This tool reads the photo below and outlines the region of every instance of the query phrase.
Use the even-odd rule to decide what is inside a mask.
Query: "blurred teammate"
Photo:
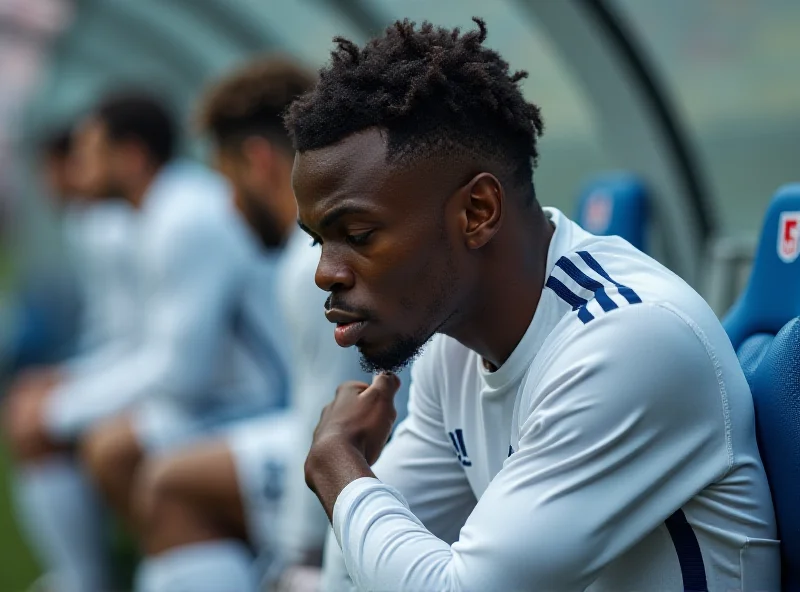
[[[70,134],[62,133],[49,142],[43,172],[62,223],[66,251],[61,258],[75,284],[80,311],[77,343],[70,345],[72,355],[58,364],[33,367],[21,374],[11,386],[6,431],[13,437],[25,438],[21,431],[26,426],[13,424],[29,404],[35,405],[37,398],[68,378],[94,367],[99,368],[130,345],[133,278],[132,220],[130,208],[119,199],[86,199],[77,191],[74,182],[76,164]],[[16,508],[26,535],[43,564],[54,572],[55,580],[63,583],[64,589],[96,589],[105,579],[106,568],[100,551],[104,543],[92,527],[96,520],[96,505],[91,491],[78,467],[64,448],[64,454],[52,454],[33,463],[23,463],[15,477]],[[48,503],[55,496],[80,499],[69,515],[49,516],[49,512],[59,510]],[[59,320],[53,318],[61,309],[57,300],[64,297],[63,292],[46,293],[50,305],[46,311],[49,324]],[[68,540],[50,531],[58,520],[75,531]]]
[[[778,545],[770,494],[756,444],[751,394],[728,338],[708,305],[682,280],[622,240],[590,236],[557,210],[539,206],[531,179],[542,125],[539,109],[525,100],[518,85],[525,73],[511,73],[499,54],[484,47],[486,25],[476,18],[479,29],[467,33],[400,21],[363,48],[341,39],[314,92],[294,103],[286,120],[298,151],[293,178],[301,224],[323,246],[316,282],[331,293],[326,314],[340,346],[357,346],[369,367],[389,373],[403,366],[433,339],[414,365],[409,416],[382,453],[393,420],[392,397],[399,384],[392,374],[379,375],[371,385],[344,384],[321,417],[306,464],[306,475],[331,520],[353,583],[361,590],[774,590],[780,587]]]
[[[12,401],[7,414],[15,458],[31,473],[48,464],[56,452],[74,450],[75,443],[82,443],[87,464],[107,500],[123,517],[128,515],[133,474],[144,453],[172,447],[226,421],[264,412],[284,402],[289,380],[276,343],[283,330],[279,319],[271,318],[270,286],[274,283],[275,257],[260,256],[256,241],[231,204],[229,188],[221,178],[198,165],[172,160],[176,137],[173,121],[159,103],[141,95],[111,97],[98,106],[77,132],[78,189],[90,197],[122,196],[136,211],[137,306],[130,312],[137,328],[133,346],[112,359],[66,376],[55,387],[27,394]],[[108,589],[97,565],[103,565],[97,520],[91,520],[91,501],[76,488],[46,486],[45,476],[19,492],[32,509],[31,516],[50,543],[64,551],[61,564],[46,562],[57,574],[59,590],[89,592]]]
[[[225,435],[147,464],[141,476],[140,501],[144,548],[148,557],[139,573],[138,588],[141,592],[165,592],[178,588],[202,592],[245,591],[256,589],[253,556],[244,543],[255,548],[273,569],[284,561],[318,564],[329,523],[303,481],[303,460],[320,413],[340,381],[364,378],[356,353],[340,349],[329,338],[329,327],[320,314],[327,295],[313,284],[319,251],[296,226],[296,204],[290,182],[294,154],[281,117],[292,100],[311,89],[314,78],[295,63],[279,58],[263,58],[242,67],[209,89],[200,104],[200,127],[213,140],[216,165],[234,184],[236,203],[265,245],[286,243],[278,277],[279,307],[287,322],[285,345],[290,352],[293,383],[292,407],[296,417],[276,416],[242,422]],[[288,491],[280,504],[284,485]]]
[[[40,146],[39,173],[43,187],[56,214],[58,234],[58,256],[51,258],[44,270],[36,266],[22,269],[17,280],[19,287],[10,304],[2,306],[3,342],[0,346],[0,362],[4,373],[14,374],[26,370],[34,369],[23,377],[31,386],[37,380],[50,380],[46,366],[60,362],[74,352],[82,296],[85,292],[76,275],[85,278],[87,274],[79,274],[76,239],[80,239],[79,229],[85,207],[74,191],[71,179],[70,155],[71,139],[69,129],[49,135]],[[18,376],[16,382],[18,388],[22,376]]]

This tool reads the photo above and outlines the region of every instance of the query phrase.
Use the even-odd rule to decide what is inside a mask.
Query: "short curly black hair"
[[[495,51],[482,46],[488,34],[485,22],[479,18],[472,18],[479,28],[462,34],[458,28],[448,29],[425,22],[418,28],[410,20],[397,21],[380,36],[360,48],[347,39],[336,37],[331,62],[321,70],[316,87],[293,103],[286,115],[285,122],[297,151],[303,152],[331,145],[356,132],[378,126],[388,132],[388,158],[393,161],[407,162],[432,156],[461,154],[491,160],[516,185],[533,198],[532,170],[538,159],[537,141],[544,128],[539,107],[525,100],[518,83],[528,75],[523,71],[510,73],[508,63]]]

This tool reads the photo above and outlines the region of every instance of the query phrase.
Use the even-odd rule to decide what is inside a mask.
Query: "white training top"
[[[678,277],[618,237],[593,237],[554,209],[545,210],[557,228],[548,253],[546,286],[528,330],[506,363],[495,372],[487,371],[478,355],[447,336],[438,336],[414,367],[409,416],[374,468],[377,479],[361,478],[348,485],[335,503],[333,525],[349,572],[358,589],[383,591],[518,590],[560,591],[709,590],[771,591],[779,589],[779,551],[769,489],[757,448],[751,394],[727,335],[706,302]]]
[[[120,199],[115,200],[85,201],[69,207],[65,213],[64,225],[72,266],[75,271],[81,301],[78,352],[65,363],[72,373],[83,368],[100,368],[115,356],[119,356],[122,349],[128,347],[136,329],[132,312],[136,307],[135,291],[136,287],[134,231],[137,217],[131,206]]]
[[[140,211],[134,240],[137,248],[138,310],[132,310],[138,329],[134,347],[102,366],[72,373],[49,399],[44,418],[52,437],[69,439],[94,421],[117,412],[146,397],[165,397],[179,402],[189,412],[205,415],[224,407],[231,415],[238,409],[267,409],[284,401],[290,384],[280,344],[285,334],[272,294],[277,256],[263,255],[254,237],[232,205],[229,186],[220,176],[197,164],[178,162],[165,166],[150,186]]]

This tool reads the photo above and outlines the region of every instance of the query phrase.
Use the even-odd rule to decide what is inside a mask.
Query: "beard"
[[[458,308],[450,308],[449,289],[454,283],[454,276],[451,266],[446,266],[445,271],[438,275],[442,280],[434,291],[434,295],[427,307],[427,317],[429,321],[423,325],[426,329],[420,329],[413,334],[399,335],[395,337],[391,345],[380,351],[374,352],[364,351],[360,348],[361,357],[360,364],[363,371],[370,373],[387,372],[398,373],[410,365],[423,353],[424,349],[436,333],[441,332],[453,319],[458,317],[459,312]],[[401,302],[404,308],[410,311],[415,308],[415,303],[411,301]]]
[[[361,369],[366,373],[373,374],[384,372],[398,373],[407,367],[421,355],[426,345],[433,338],[433,333],[423,338],[407,336],[396,338],[392,345],[380,352],[367,352],[360,350],[361,357],[360,362]]]
[[[284,233],[275,217],[266,205],[262,204],[257,195],[249,192],[242,192],[241,208],[244,218],[259,238],[263,246],[268,249],[280,247],[283,243],[285,238]]]

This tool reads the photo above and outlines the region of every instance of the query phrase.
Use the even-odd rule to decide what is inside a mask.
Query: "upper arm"
[[[544,589],[582,589],[592,582],[600,570],[639,541],[708,484],[719,478],[729,467],[723,403],[717,370],[701,338],[676,314],[658,306],[640,305],[597,319],[583,329],[586,333],[566,341],[525,395],[531,405],[521,427],[519,449],[506,462],[477,505],[453,547],[452,578],[474,590],[502,580],[506,589],[530,587],[531,582]]]
[[[168,356],[177,355],[188,364],[196,365],[215,353],[220,340],[226,333],[225,328],[232,322],[238,295],[243,287],[251,256],[243,236],[239,236],[238,229],[223,216],[214,217],[212,212],[196,214],[164,230],[166,234],[159,249],[151,251],[153,263],[148,315],[148,344]]]

